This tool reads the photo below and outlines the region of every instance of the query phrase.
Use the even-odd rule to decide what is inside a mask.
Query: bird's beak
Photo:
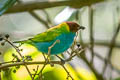
[[[80,29],[84,30],[86,28],[82,26],[79,26],[78,29]]]

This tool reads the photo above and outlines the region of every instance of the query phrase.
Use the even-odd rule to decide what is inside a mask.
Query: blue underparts
[[[48,53],[48,49],[52,44],[53,46],[53,44],[56,40],[60,40],[60,43],[56,43],[51,49],[50,55],[51,54],[58,54],[63,52],[67,50],[72,44],[74,40],[75,34],[76,33],[69,32],[71,33],[68,33],[64,34],[66,33],[59,35],[61,36],[56,37],[56,39],[49,42],[38,42],[40,43],[36,42],[33,42],[37,49],[42,52],[47,54]]]

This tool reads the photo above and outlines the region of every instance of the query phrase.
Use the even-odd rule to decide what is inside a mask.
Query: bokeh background
[[[14,6],[9,9],[3,14],[5,15],[0,16],[0,34],[2,35],[9,34],[10,36],[10,41],[14,41],[23,40],[33,36],[39,33],[43,32],[49,28],[58,24],[65,21],[73,21],[78,23],[86,28],[84,31],[79,31],[79,34],[77,38],[77,42],[85,49],[85,52],[80,55],[73,58],[73,60],[66,64],[67,67],[76,80],[120,80],[120,35],[119,31],[120,23],[120,0],[67,0],[17,0],[17,1]],[[52,67],[48,66],[47,67],[44,72],[44,80],[66,80],[66,75],[63,69],[58,65],[55,65],[57,66],[50,68]],[[26,71],[23,75],[24,70],[26,69],[22,67],[20,69],[19,68],[15,74],[10,68],[10,71],[8,70],[3,71],[2,75],[3,80],[31,80],[27,77],[28,75]],[[2,52],[2,55],[0,55],[0,62],[3,62],[12,60],[12,53],[15,52],[10,46],[11,45],[7,44],[4,46],[0,46],[0,52]],[[36,62],[44,59],[40,57],[41,53],[39,52],[33,47],[29,45],[28,45],[21,46],[24,48],[23,55],[30,54],[35,56],[33,58]],[[35,65],[30,67],[31,70],[37,66]],[[66,58],[66,53],[63,53],[63,57]],[[35,6],[35,5],[36,4],[38,8],[31,8]],[[91,62],[93,59],[93,65]],[[95,75],[99,75],[101,77],[99,77]],[[28,8],[27,5],[30,4]],[[9,78],[8,77],[8,73],[9,75],[10,73]]]

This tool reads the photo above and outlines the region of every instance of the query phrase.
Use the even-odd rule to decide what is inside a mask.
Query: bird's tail
[[[30,44],[32,42],[29,40],[24,40],[22,41],[15,41],[12,43],[20,43],[24,44],[25,43]]]

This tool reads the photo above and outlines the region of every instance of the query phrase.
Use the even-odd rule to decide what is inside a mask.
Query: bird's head
[[[81,29],[85,29],[85,27],[81,26],[78,24],[74,22],[69,21],[65,22],[69,25],[69,28],[71,32],[76,32]]]

